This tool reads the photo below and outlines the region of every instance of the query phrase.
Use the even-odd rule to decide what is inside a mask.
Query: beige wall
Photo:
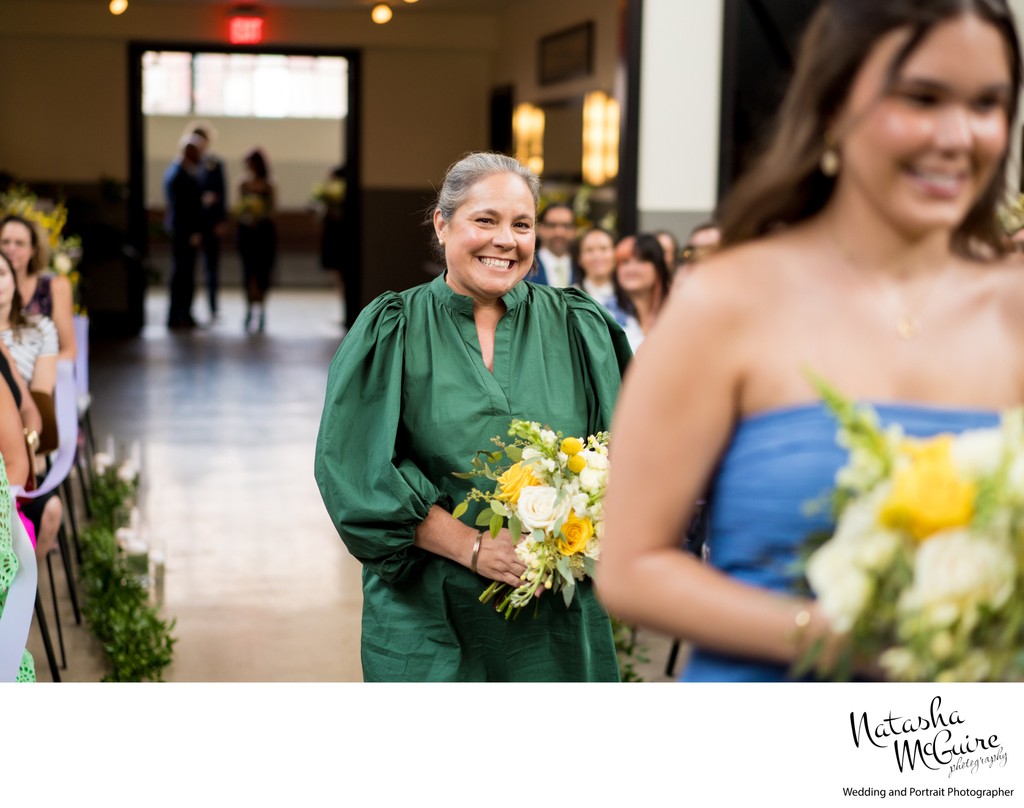
[[[133,40],[225,44],[227,18],[222,7],[132,4],[130,11],[118,19],[106,12],[104,2],[87,3],[56,0],[4,0],[0,21],[0,74],[6,77],[0,97],[0,120],[23,124],[0,127],[0,168],[28,180],[96,181],[102,174],[125,181],[128,173],[127,43]],[[362,143],[364,184],[373,187],[422,187],[436,181],[450,161],[461,152],[486,146],[488,97],[492,79],[492,56],[497,44],[498,19],[484,15],[418,15],[398,13],[388,26],[374,26],[367,13],[267,8],[266,44],[357,48],[363,51]]]
[[[619,0],[521,0],[507,6],[501,21],[502,40],[496,62],[495,79],[497,84],[514,84],[516,102],[537,103],[579,97],[592,90],[603,90],[611,95],[616,89],[620,34]],[[538,82],[537,42],[543,37],[588,21],[594,21],[594,72],[591,76],[542,87]],[[527,28],[530,35],[523,36]]]
[[[517,100],[534,102],[579,96],[591,89],[614,90],[618,35],[618,0],[528,0],[513,5],[497,4],[495,15],[424,14],[399,8],[388,26],[373,25],[366,11],[352,12],[267,7],[265,21],[266,44],[356,48],[363,51],[362,145],[364,185],[382,188],[425,187],[437,182],[445,167],[462,152],[487,146],[488,104],[492,85],[515,83]],[[0,121],[21,121],[24,125],[0,127],[0,168],[28,180],[94,181],[103,175],[126,181],[128,172],[127,43],[134,40],[226,44],[227,6],[133,3],[126,15],[112,17],[101,0],[4,0],[0,20],[0,74],[8,78],[0,95]],[[595,75],[544,88],[536,85],[537,43],[540,37],[589,19],[596,21]],[[26,137],[26,129],[40,136]]]

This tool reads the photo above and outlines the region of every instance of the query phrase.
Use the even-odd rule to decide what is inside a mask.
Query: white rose
[[[830,620],[835,630],[840,633],[848,631],[853,625],[863,609],[871,591],[871,581],[856,562],[856,542],[841,542],[833,540],[820,547],[810,558],[807,567],[807,578],[823,611]]]
[[[604,471],[588,467],[579,474],[580,487],[584,492],[592,493],[600,491],[605,485],[607,476]]]
[[[925,611],[933,625],[949,625],[960,616],[971,624],[976,616],[977,607],[983,604],[995,608],[1003,606],[1013,592],[1015,568],[1013,555],[1005,545],[976,536],[961,528],[935,534],[922,544],[915,557],[913,582],[900,605],[908,609]]]
[[[906,648],[896,647],[884,651],[879,658],[879,663],[886,671],[891,679],[900,680],[910,680],[918,678],[920,674],[920,665],[912,652]]]
[[[72,261],[68,255],[63,253],[59,253],[55,255],[53,262],[54,267],[59,273],[64,274],[70,273],[73,267]]]
[[[518,505],[518,515],[524,527],[529,530],[549,530],[557,519],[567,517],[569,505],[568,499],[564,498],[557,507],[558,490],[549,486],[531,486],[523,489],[520,495]]]
[[[1008,490],[1012,498],[1017,502],[1024,501],[1024,457],[1016,457],[1010,464],[1008,472]]]
[[[993,474],[997,471],[1003,455],[1004,446],[1002,434],[998,430],[988,429],[963,431],[952,444],[952,457],[957,470],[966,477],[974,479]]]

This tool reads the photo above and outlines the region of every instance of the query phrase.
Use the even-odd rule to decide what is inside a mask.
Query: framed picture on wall
[[[589,76],[593,70],[593,53],[594,23],[590,21],[541,37],[539,44],[539,85],[548,85],[567,80]]]

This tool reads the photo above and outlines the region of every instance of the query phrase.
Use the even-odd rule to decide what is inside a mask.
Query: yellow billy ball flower
[[[498,478],[495,499],[512,504],[517,504],[522,489],[526,487],[540,485],[540,481],[535,478],[530,467],[525,467],[520,463],[515,463],[501,475]]]
[[[895,472],[892,491],[881,507],[880,520],[884,526],[905,530],[918,542],[939,531],[968,524],[973,514],[977,485],[958,476],[951,454],[953,436],[941,435],[933,439],[917,443],[909,442],[904,447],[911,460],[909,465]]]
[[[579,474],[588,466],[585,458],[578,454],[570,456],[567,462],[568,469],[574,473]]]
[[[571,555],[579,552],[583,552],[594,533],[593,523],[589,517],[578,518],[575,511],[571,511],[562,527],[561,534],[558,539],[557,546],[560,553],[564,555]]]
[[[584,446],[582,442],[578,438],[572,437],[568,437],[563,439],[560,446],[561,451],[567,455],[572,456],[577,454],[583,450]]]

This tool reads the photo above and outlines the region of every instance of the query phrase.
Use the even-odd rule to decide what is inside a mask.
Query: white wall
[[[644,0],[643,10],[639,145],[638,205],[640,211],[711,211],[716,203],[720,135],[719,118],[722,48],[722,0]]]

